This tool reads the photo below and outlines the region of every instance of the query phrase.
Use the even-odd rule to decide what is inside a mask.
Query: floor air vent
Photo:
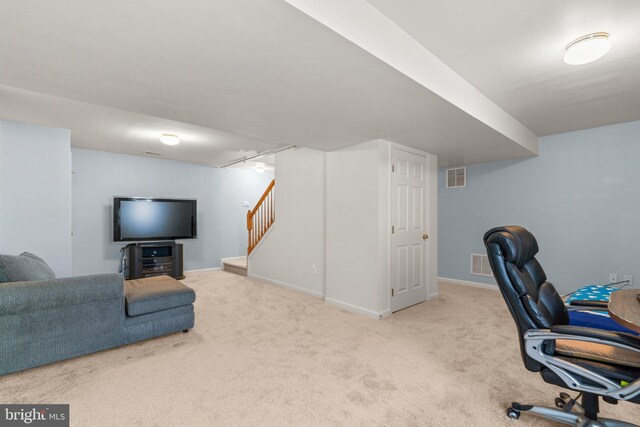
[[[471,254],[471,273],[477,275],[493,277],[493,275],[487,255],[479,254]]]
[[[446,170],[447,177],[446,188],[453,188],[466,187],[466,169],[464,166],[459,168],[451,168]]]

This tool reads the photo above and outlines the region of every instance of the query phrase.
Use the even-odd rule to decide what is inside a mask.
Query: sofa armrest
[[[0,315],[8,315],[22,313],[30,311],[49,309],[54,307],[71,306],[94,301],[124,298],[124,285],[123,278],[120,274],[114,273],[71,277],[37,281],[0,283]]]

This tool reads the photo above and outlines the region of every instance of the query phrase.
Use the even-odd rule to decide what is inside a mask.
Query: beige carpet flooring
[[[499,426],[554,425],[529,416],[513,422],[506,417],[505,408],[510,401],[550,405],[559,389],[543,383],[537,374],[527,372],[521,364],[512,320],[498,292],[446,284],[441,285],[439,299],[412,307],[381,321],[352,314],[302,294],[229,273],[220,271],[191,273],[185,281],[197,291],[196,326],[189,334],[180,333],[47,366],[0,378],[0,403],[70,403],[72,426],[342,426]],[[639,422],[639,405],[623,403],[616,406],[603,404],[603,415]]]

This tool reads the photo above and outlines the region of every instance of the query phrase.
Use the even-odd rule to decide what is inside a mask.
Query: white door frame
[[[393,205],[393,191],[391,187],[392,179],[392,153],[393,149],[417,155],[425,158],[425,193],[423,209],[425,231],[429,236],[425,243],[425,257],[424,261],[425,277],[425,300],[429,300],[437,297],[437,279],[437,270],[436,257],[434,253],[437,247],[436,233],[437,219],[434,215],[437,211],[437,170],[432,170],[437,164],[437,158],[429,153],[393,142],[391,142],[389,149],[388,161],[389,165],[388,169],[389,173],[389,222],[387,230],[389,234],[388,267],[389,276],[388,281],[389,310],[392,310],[391,299],[392,284],[391,275],[391,236],[392,218],[390,212]],[[434,193],[434,186],[436,190]]]

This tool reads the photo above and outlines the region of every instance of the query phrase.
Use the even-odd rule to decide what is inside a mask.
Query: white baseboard
[[[209,271],[213,271],[220,270],[223,268],[219,267],[215,267],[211,268],[206,268],[202,269],[188,270],[184,271],[184,273],[198,272]]]
[[[437,292],[429,295],[428,294],[427,300],[430,301],[438,298],[439,294]]]
[[[264,277],[258,275],[252,274],[249,271],[248,277],[254,278],[265,282],[273,285],[281,287],[300,292],[313,297],[324,299],[324,295],[321,293],[302,288],[297,286],[275,280]]]
[[[478,288],[499,291],[497,284],[489,284],[477,282],[462,280],[443,277],[438,277],[438,281],[441,281],[454,284]]]
[[[357,306],[340,301],[331,298],[325,297],[325,303],[331,304],[348,311],[358,314],[362,314],[373,318],[378,319],[382,318],[391,314],[390,310],[386,310],[382,312],[377,312]]]
[[[391,315],[392,313],[390,309],[388,309],[380,313],[380,318],[385,318]]]
[[[321,293],[302,288],[297,286],[249,273],[249,277],[257,279],[273,285],[300,292],[313,297],[323,299],[327,303],[357,314],[362,314],[376,319],[380,319],[388,316],[391,314],[391,310],[386,310],[380,313],[336,300],[326,297]]]

